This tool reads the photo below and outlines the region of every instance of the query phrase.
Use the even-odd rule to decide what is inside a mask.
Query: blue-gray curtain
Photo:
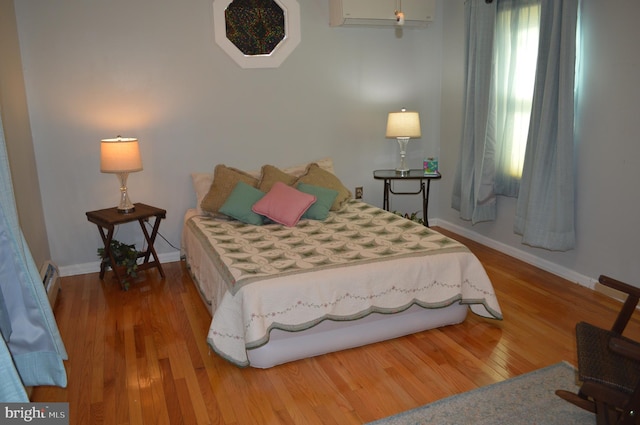
[[[0,330],[2,337],[0,344],[0,401],[5,402],[28,401],[24,386],[48,385],[66,386],[67,378],[63,360],[68,357],[62,341],[39,273],[19,225],[1,117],[0,113]]]
[[[578,0],[541,0],[541,11],[539,49],[532,109],[526,150],[517,203],[514,231],[522,236],[523,243],[552,250],[568,250],[575,246],[574,214],[573,122],[577,13]],[[483,0],[467,0],[465,4],[466,32],[466,75],[463,132],[460,157],[452,195],[452,207],[460,212],[460,217],[473,223],[494,220],[496,216],[496,108],[494,96],[494,65],[495,25],[499,0],[488,4]]]
[[[496,12],[496,2],[487,5],[484,0],[467,0],[465,4],[465,17],[466,35],[465,62],[466,70],[463,131],[459,164],[456,172],[452,200],[452,207],[460,212],[460,217],[473,223],[496,219],[496,196],[494,192],[495,172],[495,147],[496,139],[495,116],[496,111],[493,93],[493,53]]]
[[[574,154],[574,94],[577,22],[578,18],[578,0],[541,0],[540,40],[530,127],[516,211],[515,232],[522,235],[523,243],[548,249],[565,251],[575,247]]]

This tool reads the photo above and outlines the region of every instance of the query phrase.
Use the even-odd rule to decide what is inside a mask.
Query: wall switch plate
[[[362,199],[363,195],[363,187],[356,187],[355,190],[355,199]]]

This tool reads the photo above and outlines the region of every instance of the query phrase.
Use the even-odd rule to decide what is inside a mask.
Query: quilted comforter
[[[430,229],[373,206],[352,200],[343,210],[331,213],[326,221],[303,220],[291,228],[276,224],[257,226],[199,216],[191,218],[186,225],[206,248],[206,252],[220,274],[223,295],[214,313],[207,343],[219,354],[239,366],[248,366],[246,350],[268,343],[270,330],[276,328],[291,331],[305,330],[324,320],[356,320],[374,312],[392,313],[402,311],[415,304],[428,308],[440,308],[458,302],[469,305],[474,314],[501,320],[502,314],[491,283],[478,259],[462,244]]]

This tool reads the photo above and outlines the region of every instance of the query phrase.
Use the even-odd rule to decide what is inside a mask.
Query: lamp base
[[[129,198],[126,183],[127,185],[128,172],[124,172],[122,173],[118,173],[118,177],[120,181],[120,202],[117,208],[117,212],[121,214],[127,214],[131,213],[135,211],[135,207]]]
[[[129,208],[121,208],[119,205],[117,208],[117,212],[121,214],[127,214],[131,213],[135,211],[135,207],[133,206],[132,206]]]
[[[400,162],[399,166],[395,169],[397,174],[404,176],[408,175],[409,171],[409,167],[407,166],[405,158],[406,158],[406,150],[409,139],[409,137],[398,137],[397,140],[399,145],[400,151]]]

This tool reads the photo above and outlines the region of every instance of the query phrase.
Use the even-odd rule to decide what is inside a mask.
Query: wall
[[[640,15],[640,3],[633,0],[619,0],[608,2],[582,0],[582,51],[576,121],[576,221],[577,245],[575,249],[564,253],[532,248],[521,244],[518,236],[513,233],[515,201],[509,198],[499,198],[498,221],[473,225],[458,218],[458,212],[450,208],[453,178],[443,179],[437,205],[437,215],[440,224],[583,284],[590,285],[598,275],[605,274],[640,285],[640,265],[637,249],[640,231],[636,223],[640,201],[640,144],[638,140],[637,123],[640,113],[640,87],[636,81],[640,64],[640,51],[635,45],[640,33],[636,18]],[[443,13],[443,60],[441,142],[441,166],[453,176],[458,157],[462,123],[464,28],[463,1],[446,1]]]
[[[13,0],[0,0],[0,110],[2,114],[2,125],[9,159],[18,215],[22,230],[37,267],[41,266],[50,256],[38,179],[38,175],[27,107],[25,89]]]
[[[278,69],[242,69],[214,43],[212,0],[154,0],[95,2],[68,0],[49,2],[25,0],[15,2],[32,132],[52,256],[67,274],[96,270],[96,250],[101,244],[97,229],[86,220],[85,211],[114,206],[118,203],[118,183],[115,176],[99,173],[99,139],[119,134],[140,139],[144,171],[129,175],[129,191],[133,202],[143,202],[167,209],[167,218],[159,229],[173,247],[158,238],[157,252],[176,258],[184,212],[195,204],[189,174],[195,171],[211,171],[217,162],[251,170],[265,163],[285,166],[329,156],[334,158],[336,171],[348,187],[364,186],[364,201],[382,205],[382,183],[372,179],[372,169],[395,167],[398,151],[397,144],[384,138],[387,113],[404,107],[421,111],[423,138],[409,144],[409,165],[419,167],[424,156],[437,153],[439,139],[441,20],[424,29],[408,29],[399,33],[393,28],[329,28],[328,0],[301,0],[301,43]],[[135,225],[122,225],[115,238],[141,246],[142,238]],[[407,199],[393,206],[418,210],[419,204]]]

